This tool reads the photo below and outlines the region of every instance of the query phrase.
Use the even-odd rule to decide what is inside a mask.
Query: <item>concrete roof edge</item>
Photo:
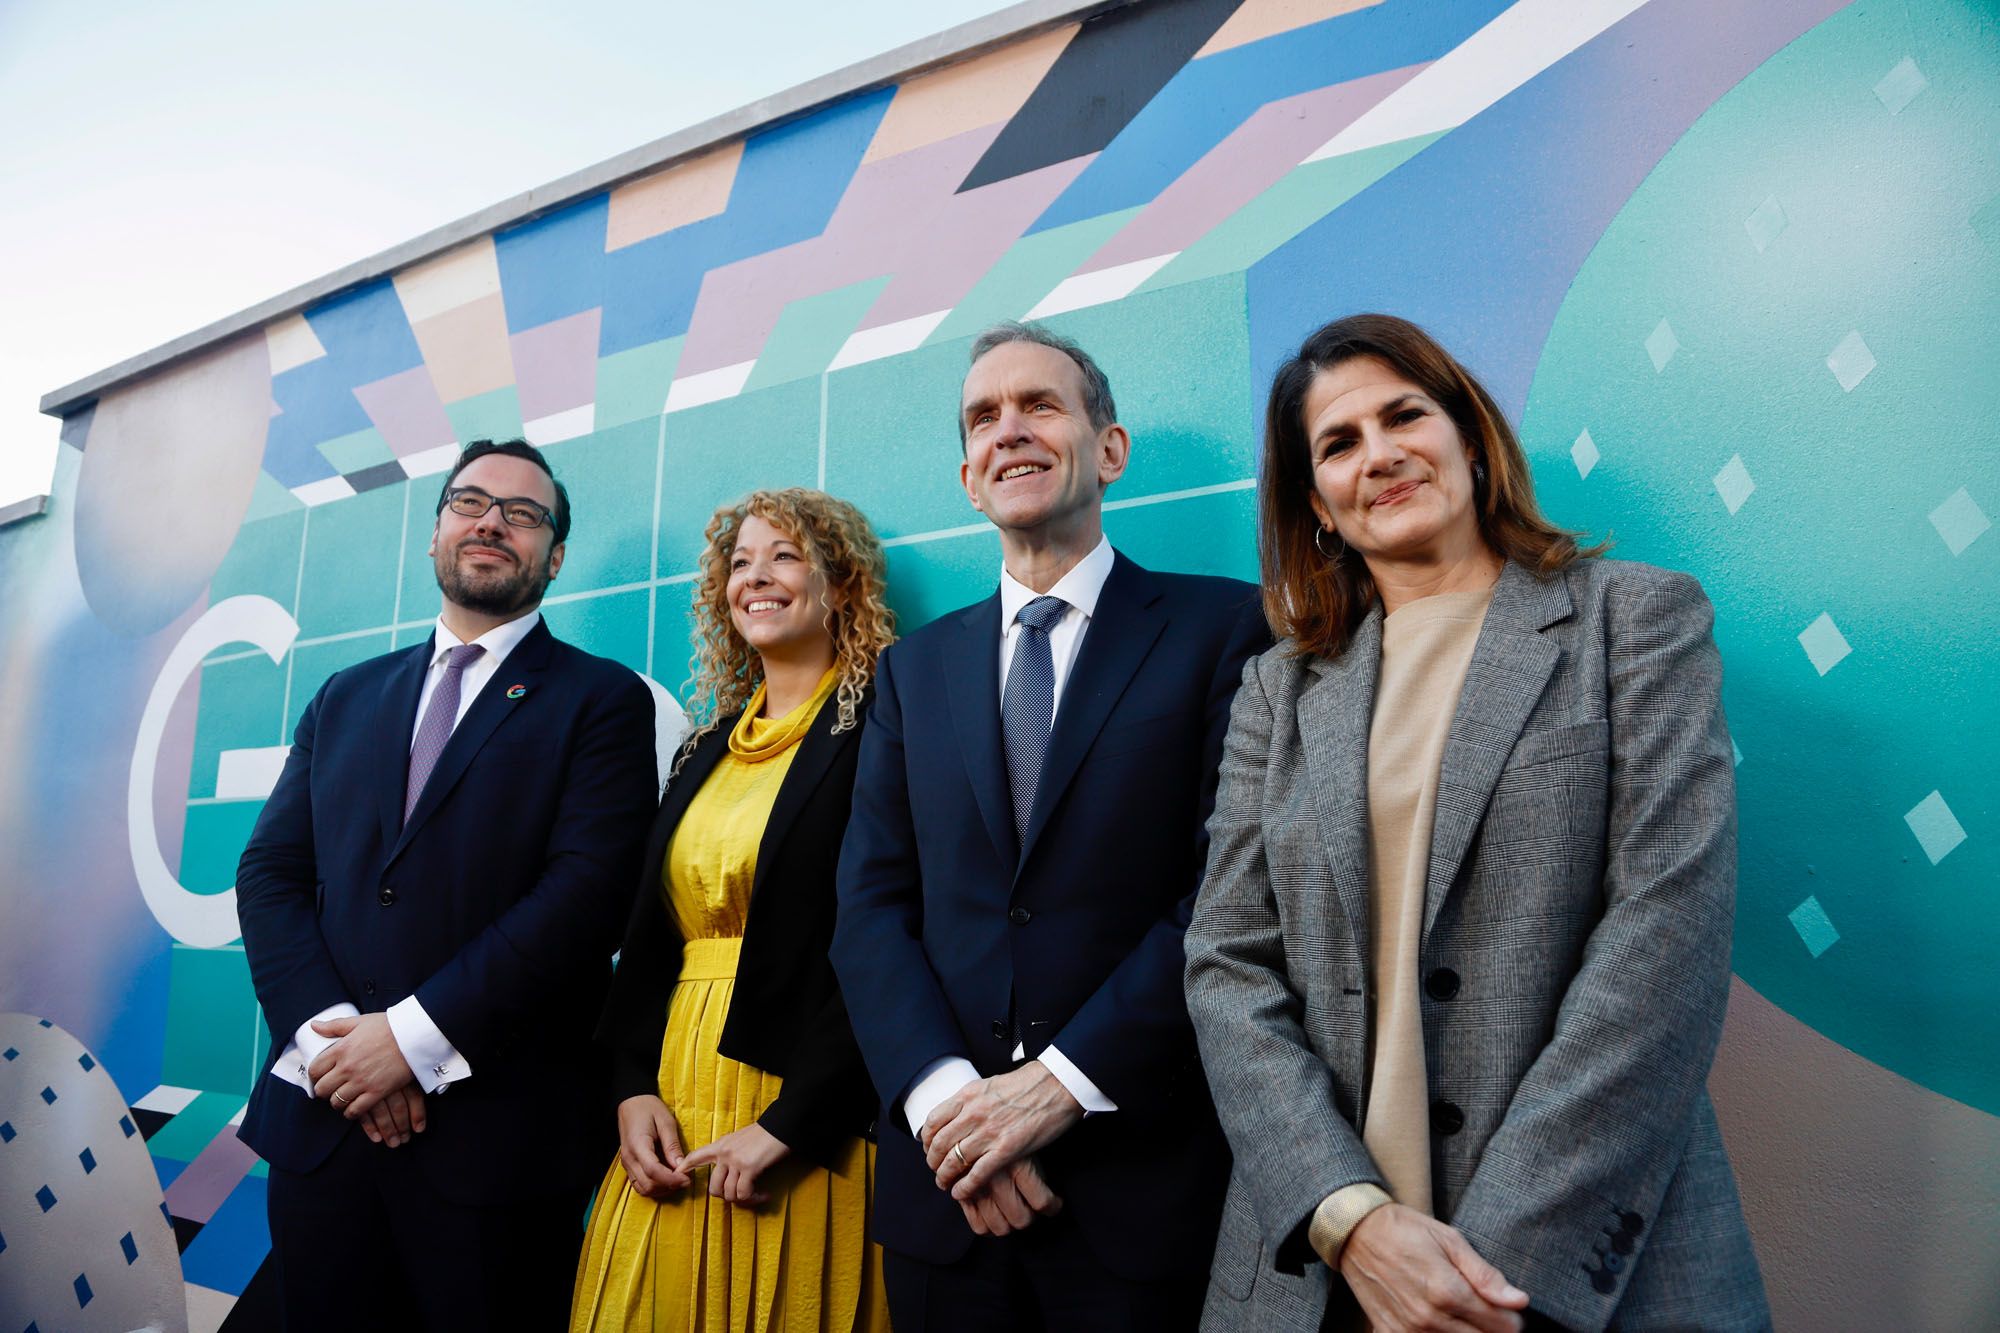
[[[1023,0],[1016,4],[742,106],[480,210],[54,390],[40,399],[39,412],[63,418],[88,406],[104,392],[356,286],[393,273],[484,235],[634,179],[723,143],[796,119],[841,99],[977,56],[1004,44],[1140,2],[1136,0]]]
[[[46,494],[33,494],[4,505],[0,505],[0,529],[47,513],[50,497]]]

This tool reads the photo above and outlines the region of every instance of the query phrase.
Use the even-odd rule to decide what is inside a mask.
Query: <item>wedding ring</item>
[[[952,1149],[952,1155],[956,1157],[962,1167],[969,1169],[971,1163],[966,1157],[962,1150],[962,1139],[959,1143],[955,1143]]]
[[[333,1105],[337,1108],[343,1107],[348,1104],[349,1099],[343,1098],[341,1094],[337,1091],[331,1095],[330,1099]]]

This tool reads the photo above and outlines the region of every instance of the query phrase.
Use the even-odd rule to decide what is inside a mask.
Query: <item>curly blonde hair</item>
[[[872,680],[877,658],[895,639],[894,616],[885,603],[885,554],[865,516],[854,505],[815,489],[760,490],[718,509],[707,526],[693,602],[694,642],[686,705],[696,724],[682,747],[682,757],[724,718],[742,712],[763,680],[760,656],[736,630],[728,600],[729,566],[742,525],[751,516],[765,520],[802,548],[814,571],[825,580],[827,595],[826,625],[834,644],[838,673],[836,734],[857,725],[863,695]]]

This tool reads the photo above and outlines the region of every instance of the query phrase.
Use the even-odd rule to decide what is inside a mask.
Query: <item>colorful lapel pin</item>
[[[505,697],[511,700],[517,700],[525,696],[528,688],[523,684],[514,684],[507,689]]]

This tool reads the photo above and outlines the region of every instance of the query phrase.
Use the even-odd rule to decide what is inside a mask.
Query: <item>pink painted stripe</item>
[[[532,421],[594,402],[602,308],[596,308],[516,333],[510,339],[521,416],[524,421]]]
[[[173,1216],[206,1224],[258,1160],[256,1153],[239,1140],[235,1125],[226,1125],[181,1173],[165,1191],[165,1202]]]
[[[1260,108],[1163,191],[1146,208],[1077,271],[1090,272],[1185,249],[1282,178],[1322,144],[1427,66],[1417,64],[1271,102]]]
[[[454,442],[456,436],[426,367],[419,366],[356,388],[352,391],[394,454],[400,458]]]

